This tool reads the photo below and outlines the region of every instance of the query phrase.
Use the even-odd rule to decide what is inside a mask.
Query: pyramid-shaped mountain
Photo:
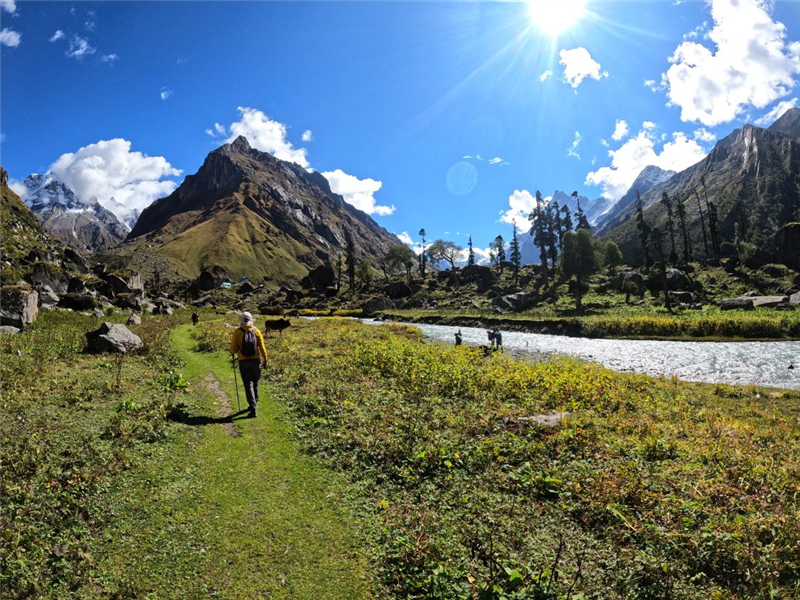
[[[706,198],[716,206],[720,242],[733,242],[737,223],[744,239],[760,248],[769,247],[778,231],[788,224],[800,220],[800,109],[790,109],[767,130],[748,124],[719,141],[706,158],[641,194],[645,220],[651,228],[656,226],[668,233],[666,211],[660,201],[665,191],[673,201],[684,204],[693,257],[704,257],[701,210],[708,230]],[[627,261],[637,264],[643,260],[635,216],[636,202],[632,202],[613,219],[603,224],[599,233],[618,243]],[[676,245],[679,255],[682,251],[679,241]]]
[[[326,179],[320,173],[308,172],[296,165],[252,148],[243,136],[211,152],[198,172],[190,176],[170,196],[158,200],[143,211],[125,244],[126,251],[139,249],[166,257],[182,276],[192,278],[205,270],[221,268],[232,277],[247,277],[254,281],[268,280],[279,283],[298,282],[313,268],[325,263],[333,265],[345,251],[348,236],[352,238],[357,259],[370,258],[375,262],[392,246],[400,243],[396,237],[378,224],[368,215],[345,202],[341,196],[333,193]]]

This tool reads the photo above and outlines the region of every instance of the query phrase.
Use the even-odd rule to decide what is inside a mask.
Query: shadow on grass
[[[168,420],[174,422],[192,426],[200,426],[231,423],[235,421],[249,418],[248,413],[248,409],[244,409],[227,416],[221,417],[214,417],[203,415],[194,415],[188,412],[185,406],[175,406],[167,416]]]

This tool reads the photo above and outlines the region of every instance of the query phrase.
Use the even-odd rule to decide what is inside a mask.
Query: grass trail
[[[134,476],[118,510],[122,518],[108,537],[110,548],[103,571],[115,573],[114,579],[130,582],[120,590],[155,597],[195,597],[203,595],[231,598],[357,598],[369,596],[367,569],[344,510],[336,504],[341,484],[308,457],[299,453],[283,416],[283,408],[267,395],[268,386],[262,385],[258,419],[234,418],[233,426],[223,424],[225,392],[235,414],[236,400],[231,366],[221,353],[194,353],[190,326],[179,326],[173,333],[173,346],[185,361],[184,375],[191,383],[186,431],[170,449],[176,452]],[[208,390],[209,373],[214,373],[220,385],[217,391]],[[247,404],[239,385],[242,406]]]

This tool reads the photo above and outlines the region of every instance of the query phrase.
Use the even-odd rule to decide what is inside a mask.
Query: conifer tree
[[[422,239],[421,252],[419,256],[419,268],[421,276],[424,281],[425,275],[426,263],[425,240],[426,232],[424,228],[423,228],[418,232]]]
[[[341,286],[342,270],[342,254],[339,252],[337,262],[337,271],[336,288],[337,292],[340,291]]]
[[[500,234],[495,239],[492,244],[494,251],[495,258],[496,262],[499,268],[501,275],[503,271],[503,264],[506,260],[504,240]]]
[[[561,210],[559,205],[557,201],[553,201],[552,205],[553,207],[553,217],[552,221],[553,229],[556,235],[558,244],[558,249],[560,253],[563,247],[563,234],[564,232],[562,228],[563,226],[561,218]]]
[[[474,266],[475,262],[475,257],[471,235],[469,236],[468,251],[468,265],[470,266]]]
[[[550,263],[555,267],[558,256],[558,244],[560,225],[557,224],[558,218],[558,209],[551,204],[549,204],[546,211],[547,216],[546,219],[546,234]]]
[[[592,231],[587,218],[582,208],[580,203],[580,199],[579,195],[577,191],[573,191],[571,195],[576,200],[577,210],[575,214],[576,219],[577,223],[576,226],[576,230],[580,229],[584,229],[588,231]]]
[[[512,241],[510,245],[510,256],[513,267],[513,271],[514,283],[517,284],[519,277],[519,272],[521,264],[521,257],[519,244],[518,240],[515,219],[512,223],[513,234]]]
[[[720,259],[720,245],[717,228],[717,213],[715,205],[709,201],[707,191],[705,175],[701,175],[701,183],[703,187],[709,223],[709,231],[711,239],[711,243],[716,261]]]
[[[701,224],[705,256],[707,261],[709,257],[709,250],[706,232],[705,220],[704,217],[701,200],[696,188],[692,188],[692,191],[696,197],[698,208]]]
[[[576,283],[575,289],[576,309],[580,310],[582,305],[582,291],[583,281],[589,277],[597,271],[597,262],[593,238],[589,230],[581,229],[575,232],[567,232],[564,237],[564,246],[561,258],[561,270],[567,278],[575,275]]]
[[[673,203],[666,191],[662,193],[661,203],[666,208],[671,244],[671,250],[669,256],[669,261],[673,264],[677,262],[677,253],[675,247],[675,239],[673,217]]]
[[[652,264],[652,260],[649,253],[648,246],[649,244],[650,228],[645,221],[643,215],[643,204],[638,189],[636,193],[637,199],[636,209],[637,215],[637,229],[639,230],[640,240],[643,249],[645,260],[645,265],[649,268]]]
[[[563,234],[573,230],[573,226],[570,211],[568,205],[565,204],[560,210],[562,214],[561,222],[562,224],[562,243],[563,241]],[[563,248],[563,242],[562,245]]]
[[[351,295],[355,293],[355,285],[356,263],[353,239],[348,232],[346,239],[346,266],[349,279]]]
[[[676,211],[678,215],[682,232],[684,262],[687,264],[692,261],[691,244],[686,223],[686,215],[685,204],[679,200],[676,204]]]

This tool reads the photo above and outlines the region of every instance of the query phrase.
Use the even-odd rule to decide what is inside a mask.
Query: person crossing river
[[[267,362],[267,353],[261,332],[254,326],[251,313],[243,312],[240,316],[240,326],[234,331],[231,341],[230,350],[233,360],[236,356],[239,361],[239,368],[249,408],[249,416],[254,419],[257,415],[258,393],[258,384],[261,373],[261,368],[266,368]]]

